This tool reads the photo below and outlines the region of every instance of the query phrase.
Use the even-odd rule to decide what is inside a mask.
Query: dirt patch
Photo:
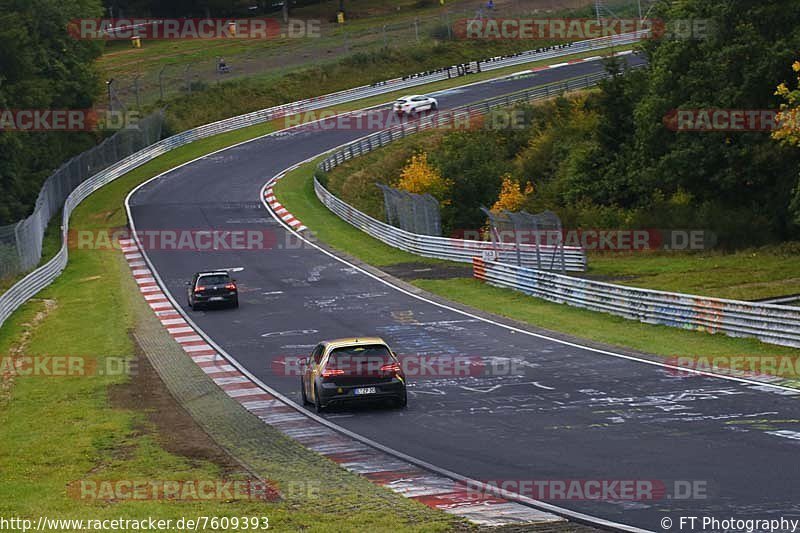
[[[397,278],[407,281],[421,279],[439,279],[472,278],[472,265],[457,265],[435,264],[420,262],[407,262],[381,267],[381,270]]]
[[[232,474],[246,474],[241,465],[228,455],[226,451],[215,443],[172,396],[147,358],[137,344],[133,376],[129,382],[109,387],[109,399],[114,408],[136,410],[146,414],[150,427],[139,427],[134,429],[143,434],[151,432],[154,427],[159,442],[168,452],[185,457],[193,461],[209,461],[219,466],[225,476]]]
[[[22,332],[18,340],[11,347],[7,356],[10,362],[18,368],[18,362],[14,358],[26,355],[32,334],[43,321],[57,308],[57,304],[56,300],[48,299],[31,299],[30,302],[42,303],[42,307],[35,313],[32,319],[28,322],[21,324]],[[10,398],[14,383],[14,372],[3,371],[0,375],[0,406],[3,406]]]

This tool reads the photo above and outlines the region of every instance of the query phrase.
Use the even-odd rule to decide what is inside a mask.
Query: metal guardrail
[[[253,113],[265,116],[267,120],[322,108],[341,103],[386,93],[461,76],[468,76],[474,73],[499,69],[511,66],[598,50],[633,44],[644,38],[648,32],[641,31],[612,36],[575,42],[562,46],[556,46],[531,50],[507,56],[499,56],[487,58],[463,64],[440,68],[379,82],[371,85],[362,86],[278,106]],[[471,65],[469,70],[464,70],[463,65]]]
[[[366,97],[394,91],[402,88],[425,84],[451,76],[449,68],[437,70],[338,92],[233,117],[191,129],[155,143],[137,152],[89,178],[76,187],[65,201],[62,217],[62,246],[58,253],[48,262],[30,273],[0,296],[0,327],[16,309],[57,278],[66,266],[68,259],[67,237],[69,218],[75,207],[93,192],[141,165],[171,150],[200,139],[250,126],[301,111],[323,108],[334,104],[362,99]],[[491,58],[480,62],[484,71],[533,61],[575,54],[584,51],[599,50],[615,46],[635,43],[643,37],[643,32],[577,42],[568,47],[542,51],[530,51],[504,58]]]
[[[504,96],[493,98],[474,104],[458,107],[447,111],[430,114],[418,120],[399,124],[366,136],[349,143],[335,151],[320,162],[317,168],[327,172],[346,161],[387,145],[394,141],[434,127],[456,127],[460,124],[468,124],[470,119],[487,113],[494,108],[509,106],[516,103],[532,101],[552,97],[567,91],[591,87],[601,80],[611,76],[606,71],[566,81],[561,83],[551,84]]]
[[[517,262],[517,249],[513,243],[503,243],[499,249],[489,241],[465,240],[411,233],[378,220],[360,211],[341,200],[331,193],[315,178],[314,185],[316,195],[325,206],[342,219],[373,237],[393,247],[422,256],[459,262],[470,263],[475,255],[480,255],[486,251],[495,251],[501,260]],[[566,248],[565,253],[565,262],[567,271],[584,271],[586,267],[585,253],[579,248]],[[561,266],[561,248],[548,247],[540,247],[539,254],[543,262]],[[520,256],[524,265],[535,265],[537,261],[535,246],[526,245],[520,251]]]
[[[476,257],[473,261],[473,273],[475,277],[493,285],[514,289],[549,301],[612,314],[641,322],[712,333],[721,333],[734,337],[753,337],[767,343],[796,347],[800,347],[800,308],[777,305],[731,300],[636,288],[578,278],[492,261],[487,261]]]
[[[455,127],[459,124],[466,124],[473,117],[483,115],[496,108],[509,106],[515,103],[539,100],[572,90],[588,88],[612,75],[605,71],[555,84],[547,85],[512,94],[490,99],[474,104],[458,107],[443,113],[434,113],[412,122],[405,123],[374,133],[345,145],[332,153],[319,163],[318,169],[327,172],[346,161],[387,145],[394,141],[433,127]],[[315,193],[323,204],[345,221],[389,245],[419,255],[461,262],[470,262],[475,254],[490,250],[496,250],[500,260],[517,262],[516,246],[512,243],[493,246],[491,242],[484,241],[453,239],[411,233],[387,224],[361,212],[333,195],[314,177]],[[561,268],[562,263],[561,248],[540,245],[538,257],[534,245],[520,245],[519,261],[524,265],[550,264],[552,269]],[[586,271],[586,256],[582,248],[572,247],[563,247],[563,264],[566,271]]]

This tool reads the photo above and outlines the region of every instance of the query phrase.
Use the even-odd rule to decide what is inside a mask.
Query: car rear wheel
[[[302,405],[304,406],[308,404],[309,404],[309,402],[306,394],[304,382],[304,378],[302,376],[300,380],[301,389],[301,393]]]
[[[233,300],[232,305],[233,308],[238,308],[239,306],[238,296]]]
[[[323,407],[319,398],[318,390],[315,384],[314,389],[314,404],[315,412],[318,414],[322,413],[324,408]]]
[[[432,111],[436,111],[437,109],[437,105],[436,103],[432,103],[430,109]]]
[[[405,390],[400,398],[396,400],[396,406],[401,409],[403,409],[407,407],[407,392],[406,394]]]

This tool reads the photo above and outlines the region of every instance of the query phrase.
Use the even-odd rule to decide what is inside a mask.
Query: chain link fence
[[[441,236],[441,219],[438,201],[431,194],[417,194],[389,187],[378,182],[377,186],[383,191],[385,216],[388,224],[413,233],[425,235]]]
[[[105,67],[110,73],[108,96],[112,109],[123,110],[153,105],[168,98],[203,91],[215,85],[251,76],[277,76],[291,69],[324,64],[359,53],[372,53],[380,50],[428,44],[456,39],[453,27],[460,21],[476,18],[543,17],[563,9],[574,9],[592,5],[592,0],[515,0],[497,1],[495,8],[487,9],[485,1],[444,7],[438,12],[387,24],[366,24],[358,19],[348,20],[342,25],[328,19],[326,8],[320,8],[319,16],[312,10],[301,11],[304,20],[319,20],[318,33],[263,40],[227,40],[205,41],[194,47],[185,45],[185,55],[169,52],[158,69],[140,70],[150,60],[143,58],[154,42],[142,40],[142,49],[132,49],[128,43],[119,42]],[[280,35],[292,35],[291,28],[280,21]],[[520,41],[520,50],[526,50],[537,43]],[[274,13],[268,13],[268,17],[280,17]],[[619,0],[624,4],[632,0]]]
[[[37,198],[32,215],[16,223],[0,227],[0,277],[10,277],[30,270],[38,264],[42,257],[42,243],[45,231],[52,217],[60,211],[68,195],[80,184],[88,178],[126,157],[161,139],[163,120],[163,112],[157,111],[138,121],[135,125],[124,128],[106,139],[100,144],[70,159],[45,180]]]
[[[522,256],[523,250],[532,251],[535,258],[535,269],[554,270],[566,271],[566,265],[562,226],[560,219],[553,211],[547,211],[537,214],[531,214],[525,211],[514,212],[506,210],[494,212],[482,206],[482,211],[486,214],[489,222],[491,241],[498,249],[504,244],[512,244],[515,251],[517,266],[523,266]]]

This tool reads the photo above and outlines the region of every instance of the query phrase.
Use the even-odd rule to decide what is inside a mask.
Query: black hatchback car
[[[187,283],[187,302],[189,307],[195,310],[203,306],[220,305],[238,307],[238,289],[235,281],[230,275],[228,271],[209,271],[207,272],[199,272],[194,275],[192,281]]]
[[[402,408],[407,405],[406,380],[398,359],[382,339],[376,337],[339,339],[323,342],[317,345],[310,356],[303,361],[303,369],[301,377],[301,396],[304,404],[312,403],[316,411],[321,412],[327,406],[379,400],[387,400]]]

